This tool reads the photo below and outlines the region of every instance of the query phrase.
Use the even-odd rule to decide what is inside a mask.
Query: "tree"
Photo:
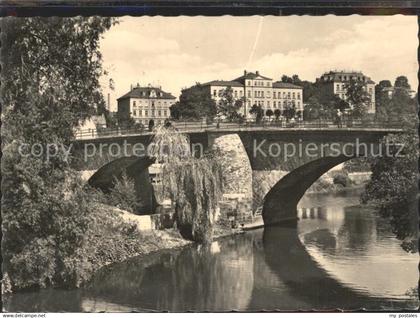
[[[149,132],[150,131],[152,131],[154,127],[155,124],[153,119],[150,119],[148,125]]]
[[[179,101],[170,107],[171,117],[175,119],[189,119],[196,120],[206,118],[213,120],[216,114],[216,103],[212,98],[207,88],[198,83],[192,87],[187,89],[183,89],[181,93]]]
[[[388,80],[382,80],[376,85],[375,86],[375,98],[377,102],[383,97],[389,98],[387,93],[384,93],[384,89],[388,88],[392,88],[392,85],[390,81]]]
[[[363,82],[357,81],[352,80],[345,85],[347,101],[352,108],[352,115],[358,118],[362,118],[367,112],[368,104],[370,101],[370,95],[366,92],[365,87]]]
[[[294,117],[296,113],[296,108],[294,104],[292,102],[288,101],[286,102],[285,100],[285,108],[283,112],[283,116],[285,116],[287,121]]]
[[[87,245],[86,232],[92,225],[92,205],[85,194],[82,182],[70,167],[66,156],[59,152],[55,157],[47,157],[46,151],[38,155],[21,156],[18,148],[25,144],[31,145],[38,144],[44,148],[53,145],[69,146],[79,121],[97,113],[105,105],[98,78],[104,74],[99,46],[101,35],[110,28],[115,20],[101,17],[47,18],[6,19],[3,24],[2,55],[2,68],[3,126],[5,134],[2,139],[3,147],[2,170],[2,225],[3,233],[2,252],[4,269],[9,275],[14,289],[49,285],[72,286],[76,285],[86,263],[82,251]]]
[[[401,88],[408,90],[412,89],[411,88],[411,87],[406,76],[398,76],[395,81],[394,86],[396,89]]]
[[[393,231],[397,238],[403,241],[402,246],[407,251],[415,252],[418,250],[417,241],[418,221],[416,221],[418,216],[417,212],[418,208],[417,202],[418,196],[418,158],[419,154],[418,141],[418,136],[416,130],[412,129],[403,134],[389,135],[383,138],[381,145],[388,148],[390,153],[382,157],[371,159],[371,165],[372,175],[370,180],[366,187],[362,197],[363,202],[370,202],[379,206],[381,216],[389,220],[392,226]],[[397,145],[394,147],[388,147],[392,144]],[[403,147],[401,152],[400,150],[401,144]]]
[[[264,114],[264,110],[263,110],[261,105],[258,105],[254,104],[249,111],[250,114],[255,115],[256,121],[256,123],[260,123],[262,119]]]
[[[392,87],[390,81],[386,80],[380,82],[375,88],[376,96],[376,118],[387,121],[391,120],[398,122],[402,122],[406,125],[411,126],[416,125],[417,109],[416,99],[411,97],[409,89],[410,85],[406,77],[404,76],[399,76],[395,81],[396,86],[394,88],[391,96],[386,92],[384,90],[385,88]]]
[[[286,75],[282,75],[282,76],[280,81],[284,83],[292,83],[293,81],[294,80],[290,77]]]
[[[118,123],[118,127],[119,127],[123,129],[128,129],[132,128],[135,124],[135,121],[133,117],[129,116],[122,115],[121,113],[117,112],[116,117],[116,119]]]
[[[274,112],[275,119],[278,121],[280,116],[281,116],[281,113],[280,109],[275,109]]]
[[[384,89],[391,88],[392,88],[392,83],[388,80],[382,80],[376,85],[375,86],[375,101],[376,111],[375,115],[378,120],[380,120],[385,121],[389,119],[389,115],[388,117],[390,103],[391,97],[390,99],[389,93]]]
[[[286,75],[282,75],[281,80],[281,82],[286,83],[288,83],[298,85],[302,82],[297,74],[295,74],[290,77]]]
[[[266,116],[269,117],[270,120],[272,118],[270,117],[274,115],[274,113],[271,109],[267,109],[266,112]]]
[[[242,107],[244,100],[243,98],[239,99],[235,99],[233,95],[233,89],[229,86],[225,89],[224,89],[221,95],[221,99],[219,101],[217,105],[217,112],[218,116],[224,117],[230,121],[233,121],[241,117],[238,111]]]
[[[388,116],[394,120],[402,123],[406,126],[412,127],[416,125],[417,121],[417,107],[416,100],[410,97],[408,90],[399,89],[399,90],[394,91],[392,98],[389,104],[388,111]]]
[[[339,109],[342,112],[346,111],[344,110],[350,109],[350,107],[349,103],[336,95],[335,96],[332,101],[332,103],[334,106],[335,110]]]
[[[304,108],[304,113],[303,113],[305,121],[306,120],[312,120],[319,119],[321,114],[322,106],[319,102],[318,99],[314,96],[312,96],[307,103]]]

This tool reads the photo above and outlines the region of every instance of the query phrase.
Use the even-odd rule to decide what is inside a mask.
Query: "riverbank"
[[[312,187],[306,191],[306,194],[337,194],[355,190],[363,190],[366,184],[367,183],[364,183],[360,184],[353,184],[346,186],[345,187],[338,184],[327,184],[327,186],[323,185],[317,187],[316,185]]]
[[[177,229],[172,228],[168,229],[141,231],[132,219],[122,216],[120,209],[98,203],[97,209],[94,216],[96,233],[92,235],[87,234],[88,241],[84,248],[79,251],[84,263],[75,263],[75,282],[68,286],[33,286],[29,290],[40,289],[46,287],[68,288],[69,289],[78,288],[89,282],[96,273],[102,269],[110,265],[120,263],[134,257],[141,257],[149,255],[153,253],[182,248],[189,245],[194,244],[194,242],[183,238]],[[212,241],[216,240],[220,238],[237,234],[242,233],[242,229],[232,229],[220,226],[215,226]],[[13,289],[8,273],[4,273],[2,281],[2,295],[13,293],[29,289],[23,289],[16,285]]]

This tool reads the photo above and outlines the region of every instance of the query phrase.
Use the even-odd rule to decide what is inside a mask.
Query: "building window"
[[[251,91],[248,91],[248,96],[250,99],[251,95]]]
[[[267,101],[267,106],[270,107],[270,101]]]
[[[158,116],[161,117],[161,110],[158,110]]]
[[[156,116],[155,115],[155,110],[152,110],[152,117]]]
[[[148,110],[145,110],[145,116],[148,116]]]
[[[297,96],[297,98],[300,99],[300,93],[298,91]]]
[[[264,97],[264,91],[261,91],[261,97],[265,98]]]
[[[285,100],[286,96],[286,92],[283,92],[283,97]]]
[[[251,85],[251,80],[250,82],[249,80],[247,85],[251,86],[249,85]]]
[[[295,92],[292,93],[292,98],[295,99]]]
[[[287,94],[287,98],[290,99],[291,98],[290,93],[289,91]]]
[[[166,118],[167,114],[167,110],[164,110],[164,115]]]
[[[133,101],[133,106],[136,106],[136,101]]]
[[[235,89],[234,94],[235,98],[239,97],[238,96],[237,91]]]
[[[267,83],[267,87],[270,87],[270,83],[268,81]]]
[[[254,93],[255,96],[253,97],[258,97],[258,91],[255,91],[255,95]]]
[[[338,84],[337,83],[336,88],[337,91],[340,90],[340,85]]]
[[[268,90],[266,95],[268,99],[270,96],[270,92]]]
[[[276,101],[273,101],[273,107],[276,108]]]
[[[136,116],[138,116],[136,114],[136,110],[133,110],[133,115]]]
[[[217,95],[217,91],[215,89],[213,92],[213,96],[216,97]]]

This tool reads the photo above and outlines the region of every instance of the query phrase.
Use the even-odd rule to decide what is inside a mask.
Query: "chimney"
[[[130,87],[130,91],[134,90],[133,89],[133,85],[131,83]]]
[[[248,75],[247,74],[247,71],[245,69],[244,71],[244,76]]]
[[[258,77],[259,75],[259,71],[257,71],[255,72]]]
[[[137,87],[140,87],[139,83],[137,83]]]

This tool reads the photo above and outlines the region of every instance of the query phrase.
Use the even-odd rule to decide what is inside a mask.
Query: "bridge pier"
[[[249,220],[252,216],[252,171],[251,164],[244,146],[238,134],[226,134],[228,135],[216,136],[210,139],[209,143],[210,149],[219,155],[221,167],[222,183],[222,192],[221,213],[229,213],[229,211],[225,211],[227,206],[231,206],[236,212],[231,212],[236,214],[236,219],[240,221]]]

